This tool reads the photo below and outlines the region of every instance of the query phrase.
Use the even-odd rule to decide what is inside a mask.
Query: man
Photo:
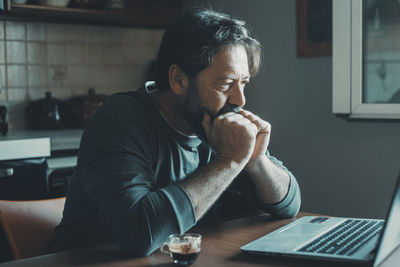
[[[56,229],[50,248],[53,251],[82,247],[110,241],[116,242],[121,249],[134,256],[149,255],[165,241],[170,234],[185,232],[201,221],[211,223],[257,208],[279,217],[291,217],[297,214],[300,204],[300,191],[295,178],[278,160],[270,156],[267,150],[271,133],[271,125],[257,116],[242,108],[245,104],[244,87],[258,70],[260,62],[260,44],[250,36],[243,22],[213,11],[203,10],[189,12],[177,19],[164,34],[158,54],[156,72],[156,83],[146,83],[144,90],[113,95],[107,99],[94,115],[84,132],[79,151],[77,168],[70,182],[62,221]]]

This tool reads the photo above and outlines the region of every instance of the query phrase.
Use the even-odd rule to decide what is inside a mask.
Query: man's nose
[[[230,94],[228,100],[230,104],[233,104],[239,106],[237,107],[242,107],[245,105],[246,101],[244,94],[244,85],[238,84],[236,84],[232,89],[231,87]]]

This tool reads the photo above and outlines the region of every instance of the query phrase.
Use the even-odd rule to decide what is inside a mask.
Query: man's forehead
[[[242,77],[246,77],[250,76],[248,66],[248,59],[246,50],[241,46],[230,46],[232,47],[227,47],[223,49],[215,55],[211,64],[209,67],[210,71],[221,78],[234,78],[238,76],[238,75]]]

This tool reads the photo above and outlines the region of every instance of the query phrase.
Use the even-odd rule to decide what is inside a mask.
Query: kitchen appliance
[[[10,135],[6,136],[0,136],[0,199],[21,200],[38,199],[45,198],[47,194],[46,169],[47,169],[46,158],[50,156],[50,139],[45,137],[37,138],[12,138]]]
[[[74,128],[84,128],[93,114],[94,114],[97,109],[103,102],[108,96],[101,94],[96,94],[95,88],[88,88],[88,95],[82,95],[73,97],[68,100],[68,105],[71,110],[72,116],[68,119],[67,126]]]
[[[46,169],[46,158],[37,158],[35,159],[12,160],[8,161],[0,161],[0,199],[17,200],[29,200],[46,198],[47,194]]]
[[[26,112],[28,123],[28,127],[31,129],[40,130],[59,129],[64,127],[64,121],[66,117],[68,117],[69,112],[68,107],[63,101],[53,98],[51,92],[47,91],[44,98],[32,102],[27,106]]]
[[[77,157],[79,145],[82,133],[81,129],[70,129],[66,130],[41,131],[23,130],[13,130],[9,132],[8,136],[0,136],[0,199],[39,199],[65,196],[68,187],[69,179],[72,175],[77,163]]]

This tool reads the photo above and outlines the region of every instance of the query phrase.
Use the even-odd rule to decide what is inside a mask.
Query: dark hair
[[[198,73],[208,67],[212,62],[214,56],[224,48],[228,46],[240,45],[244,47],[247,53],[250,74],[253,76],[257,73],[260,66],[261,48],[259,42],[250,36],[249,31],[245,26],[245,22],[232,18],[225,14],[209,10],[189,10],[174,21],[164,34],[161,43],[157,58],[156,69],[156,81],[158,89],[164,91],[169,89],[169,80],[168,76],[169,68],[172,64],[178,65],[187,76],[191,79],[196,77]]]

